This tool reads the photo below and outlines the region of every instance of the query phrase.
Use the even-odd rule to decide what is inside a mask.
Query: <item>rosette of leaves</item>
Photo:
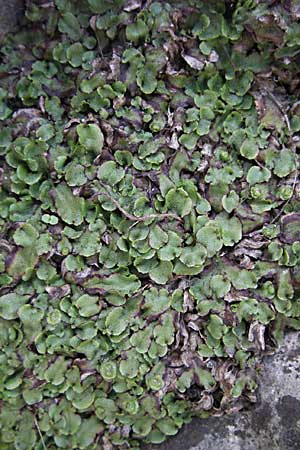
[[[0,415],[0,448],[22,450],[46,448],[137,450],[143,442],[158,444],[174,434],[194,416],[205,417],[239,406],[256,390],[255,363],[274,342],[281,342],[285,328],[300,329],[299,277],[300,255],[299,151],[300,109],[298,103],[299,8],[296,2],[239,2],[235,4],[219,0],[194,2],[130,1],[86,0],[79,2],[57,0],[43,4],[29,1],[21,31],[5,37],[1,46],[0,81],[0,351],[1,408]]]

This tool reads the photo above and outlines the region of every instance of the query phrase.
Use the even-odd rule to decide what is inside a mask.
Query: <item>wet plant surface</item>
[[[22,30],[5,38],[1,50],[0,77],[0,226],[0,297],[1,385],[0,425],[2,449],[138,449],[141,443],[161,443],[196,416],[205,417],[240,410],[246,402],[255,402],[256,364],[262,353],[281,341],[285,328],[300,329],[300,207],[298,178],[300,115],[299,93],[300,11],[297,1],[281,2],[143,2],[139,0],[97,0],[77,1],[58,0],[37,5],[29,0]]]

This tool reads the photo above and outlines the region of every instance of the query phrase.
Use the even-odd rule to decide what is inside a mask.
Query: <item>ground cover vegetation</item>
[[[194,417],[240,410],[246,402],[255,402],[256,367],[262,353],[281,341],[285,328],[300,329],[300,207],[298,178],[300,115],[300,10],[299,1],[223,1],[61,0],[27,3],[26,16],[19,31],[9,35],[2,41],[0,68],[0,343],[0,430],[1,450],[85,449],[138,449],[142,443],[161,443]]]

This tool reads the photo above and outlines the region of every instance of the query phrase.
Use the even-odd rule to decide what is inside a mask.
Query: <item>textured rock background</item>
[[[260,377],[260,387],[258,392],[260,399],[256,406],[247,411],[241,412],[235,415],[218,418],[211,418],[204,420],[195,420],[181,431],[177,436],[160,446],[146,447],[145,450],[289,450],[300,450],[300,344],[298,334],[292,333],[286,336],[285,342],[274,356],[265,357]],[[0,39],[5,33],[16,25],[23,12],[23,0],[0,0]]]
[[[0,0],[0,39],[4,34],[15,26],[18,20],[23,14],[23,10],[24,0]]]
[[[286,336],[285,343],[280,348],[275,355],[265,357],[259,379],[260,384],[258,392],[259,400],[257,404],[248,411],[241,412],[230,416],[210,418],[205,420],[195,420],[181,431],[178,435],[162,445],[146,448],[153,450],[300,450],[300,348],[299,335],[294,332]]]

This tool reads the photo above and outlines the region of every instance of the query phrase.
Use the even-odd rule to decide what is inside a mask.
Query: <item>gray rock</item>
[[[17,24],[18,20],[22,17],[24,10],[24,0],[0,0],[0,41],[4,34],[12,29]]]
[[[286,336],[285,343],[280,348],[275,355],[265,357],[259,378],[260,384],[258,392],[259,398],[258,403],[247,411],[243,411],[236,414],[219,417],[212,417],[208,419],[195,419],[176,436],[159,446],[148,446],[144,450],[287,450],[300,450],[300,348],[299,335],[294,332]]]

